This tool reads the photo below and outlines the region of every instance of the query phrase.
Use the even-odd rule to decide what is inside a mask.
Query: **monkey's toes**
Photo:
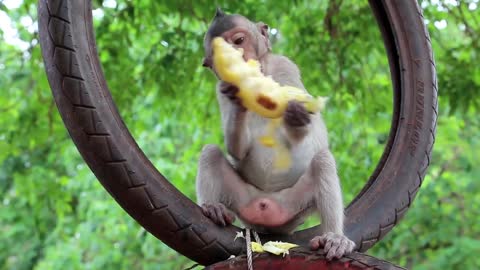
[[[312,251],[313,250],[317,250],[322,246],[324,245],[322,241],[323,238],[320,236],[316,236],[312,239],[311,239],[309,244]]]
[[[204,215],[209,218],[216,224],[221,226],[225,226],[229,225],[233,223],[235,219],[235,217],[224,205],[220,203],[215,203],[217,204],[203,204],[201,208]]]
[[[289,101],[284,115],[284,119],[287,124],[293,127],[299,127],[304,126],[310,123],[311,119],[310,120],[310,115],[303,105],[301,103],[294,101]]]
[[[355,246],[354,242],[347,238],[346,236],[332,233],[333,232],[328,232],[321,236],[317,236],[313,238],[310,242],[310,247],[312,250],[316,250],[323,246],[323,250],[327,260],[331,260],[335,258],[339,259],[345,255],[347,255],[352,252]]]

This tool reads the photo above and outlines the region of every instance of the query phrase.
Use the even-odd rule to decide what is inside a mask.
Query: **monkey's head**
[[[213,53],[211,45],[213,38],[218,37],[222,37],[236,48],[242,48],[244,53],[244,60],[252,59],[259,60],[271,50],[268,34],[268,25],[262,22],[254,23],[243,16],[238,14],[227,15],[219,8],[217,8],[216,13],[205,36],[204,40],[205,58],[204,56],[203,66],[214,69],[213,65],[212,56]]]

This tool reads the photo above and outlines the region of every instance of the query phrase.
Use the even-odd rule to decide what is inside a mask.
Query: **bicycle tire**
[[[220,261],[242,252],[245,243],[233,240],[239,228],[232,226],[225,228],[218,227],[202,214],[199,207],[180,192],[155,168],[138,146],[125,125],[111,97],[98,57],[92,20],[91,0],[39,0],[39,35],[46,71],[55,101],[67,129],[83,158],[101,183],[123,209],[149,232],[180,253],[204,265]],[[423,22],[422,12],[415,0],[370,0],[369,2],[380,28],[388,57],[393,85],[394,105],[391,130],[383,155],[376,169],[363,189],[345,210],[346,217],[345,234],[357,244],[357,250],[365,251],[386,235],[408,210],[421,184],[429,163],[435,135],[437,114],[437,85],[434,60],[428,33]],[[275,239],[306,245],[311,238],[319,232],[318,226],[286,236],[276,236]]]

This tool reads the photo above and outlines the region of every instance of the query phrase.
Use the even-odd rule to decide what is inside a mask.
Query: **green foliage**
[[[242,13],[255,20],[262,20],[278,31],[272,38],[275,52],[289,56],[299,65],[307,88],[314,94],[329,96],[330,101],[324,115],[330,134],[330,143],[337,160],[346,203],[350,202],[363,186],[379,160],[390,128],[392,95],[388,65],[378,28],[365,1],[263,1],[152,1],[106,1],[96,0],[95,5],[95,26],[100,57],[108,83],[121,114],[134,137],[150,159],[177,188],[194,200],[194,182],[199,151],[207,143],[222,144],[218,107],[214,96],[214,75],[201,67],[203,34],[217,4],[230,12]],[[184,269],[193,263],[148,234],[120,208],[101,186],[81,158],[66,131],[53,101],[43,66],[36,29],[36,1],[24,0],[17,9],[0,0],[0,16],[8,14],[22,44],[12,43],[7,32],[0,30],[0,36],[7,41],[0,44],[0,218],[0,269]],[[437,62],[440,93],[440,116],[431,167],[412,208],[399,225],[368,253],[413,269],[475,269],[480,267],[476,254],[480,251],[478,218],[480,209],[478,152],[480,145],[480,121],[477,116],[480,104],[475,90],[480,86],[479,51],[480,15],[472,0],[460,2],[460,6],[451,5],[451,1],[426,1],[419,1],[425,10]],[[340,9],[335,9],[334,4],[340,2]]]

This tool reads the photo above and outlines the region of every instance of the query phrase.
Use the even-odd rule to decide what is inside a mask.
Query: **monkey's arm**
[[[326,149],[317,154],[312,160],[312,175],[316,182],[315,186],[315,200],[317,208],[320,214],[322,223],[321,225],[322,233],[332,232],[333,233],[343,235],[343,226],[344,218],[343,203],[340,182],[338,175],[334,158],[330,150]]]
[[[222,122],[227,150],[230,155],[237,160],[242,160],[247,154],[251,144],[251,137],[247,122],[247,110],[238,104],[238,100],[232,99],[227,96],[234,97],[235,93],[227,93],[229,87],[235,87],[225,82],[219,82],[217,86],[217,97],[220,107]]]
[[[312,163],[314,175],[317,181],[315,199],[316,205],[321,217],[321,228],[322,234],[311,239],[310,244],[311,249],[315,250],[321,247],[323,247],[327,259],[340,258],[346,254],[351,253],[355,247],[355,243],[346,237],[343,232],[344,218],[343,204],[340,184],[336,169],[335,160],[329,149],[322,151],[313,158]]]
[[[286,134],[289,141],[294,143],[302,140],[307,135],[310,128],[310,115],[304,107],[297,102],[290,102],[285,112],[284,119]],[[305,90],[307,92],[302,82],[300,72],[297,66],[290,60],[287,57],[276,55],[270,59],[269,64],[272,68],[267,72],[271,73],[272,78],[281,85],[291,86]]]

